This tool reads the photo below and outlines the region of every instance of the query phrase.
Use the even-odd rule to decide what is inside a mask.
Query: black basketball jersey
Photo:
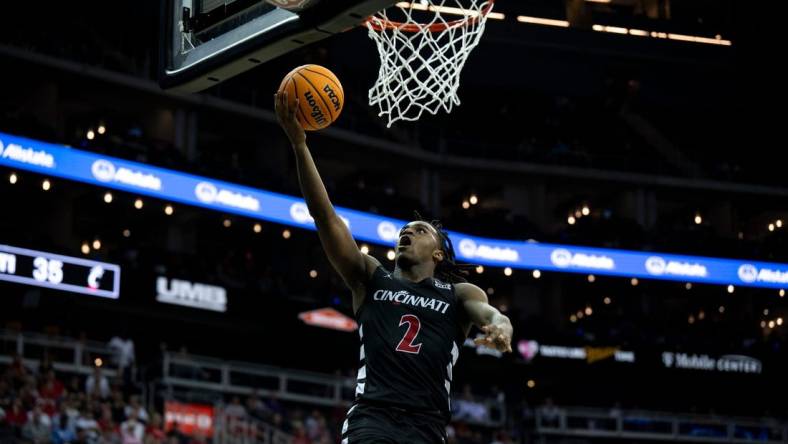
[[[360,359],[356,397],[360,401],[398,407],[412,411],[431,412],[442,416],[446,420],[450,419],[450,394],[453,368],[458,358],[460,349],[465,339],[463,323],[464,312],[454,292],[454,287],[450,284],[431,278],[415,283],[396,277],[379,265],[368,283],[364,300],[356,315],[361,342]]]

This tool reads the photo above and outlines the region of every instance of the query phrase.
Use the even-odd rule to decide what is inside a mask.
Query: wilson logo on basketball
[[[332,104],[333,104],[335,111],[339,111],[341,104],[340,106],[340,101],[336,94],[333,90],[329,85],[325,85],[323,89],[323,90],[327,95]]]
[[[328,127],[340,116],[344,102],[344,92],[338,78],[329,70],[322,66],[310,64],[297,67],[287,74],[280,85],[278,94],[284,94],[283,99],[289,102],[289,107],[296,106],[291,112],[295,111],[295,117],[305,131],[315,131]]]
[[[311,92],[312,91],[306,91],[304,96],[307,102],[311,109],[311,115],[317,123],[321,125],[327,122],[324,115]]]

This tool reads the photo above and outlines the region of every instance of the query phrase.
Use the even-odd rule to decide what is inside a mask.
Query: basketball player
[[[284,91],[274,96],[277,118],[289,138],[296,157],[299,183],[328,259],[352,292],[352,303],[361,338],[360,365],[355,402],[348,413],[342,429],[342,444],[440,444],[445,442],[445,428],[450,418],[450,388],[453,367],[472,324],[478,326],[486,335],[476,342],[506,352],[511,352],[512,327],[509,319],[489,304],[485,292],[473,284],[461,282],[451,242],[438,223],[412,221],[401,229],[396,249],[395,270],[389,273],[375,258],[360,252],[348,228],[336,214],[307,146],[305,132],[296,119],[297,102],[291,106]]]

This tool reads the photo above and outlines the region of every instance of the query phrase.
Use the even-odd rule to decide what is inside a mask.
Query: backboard
[[[372,14],[395,4],[394,0],[166,0],[162,2],[159,84],[165,89],[186,92],[196,92],[208,88],[283,54],[347,30],[361,23]]]

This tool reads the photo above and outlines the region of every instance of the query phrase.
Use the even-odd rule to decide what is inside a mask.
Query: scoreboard
[[[64,291],[114,299],[119,298],[120,284],[120,265],[60,255],[52,253],[21,248],[5,245],[0,245],[0,281],[4,281]]]

